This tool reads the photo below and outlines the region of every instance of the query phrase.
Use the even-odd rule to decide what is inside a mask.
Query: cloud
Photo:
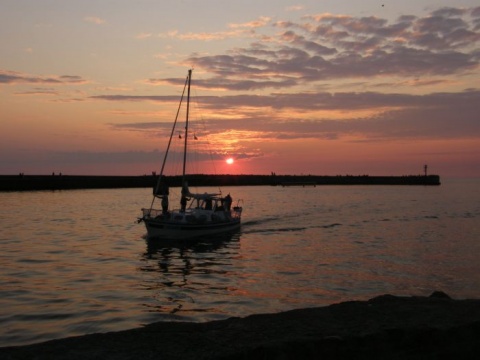
[[[91,99],[111,101],[115,101],[126,102],[124,101],[133,102],[145,101],[162,102],[178,102],[178,96],[148,96],[126,95],[98,95],[88,97]]]
[[[317,139],[360,139],[364,141],[380,141],[404,139],[436,139],[473,138],[480,133],[480,124],[477,119],[480,112],[480,89],[471,89],[460,92],[449,91],[420,95],[411,92],[382,93],[374,91],[337,91],[350,87],[359,88],[413,88],[455,85],[461,84],[461,78],[479,70],[480,9],[441,8],[423,17],[404,15],[393,21],[375,17],[357,17],[329,14],[309,15],[298,21],[272,23],[269,18],[257,25],[274,29],[277,33],[260,41],[254,41],[244,48],[233,48],[225,52],[211,55],[192,54],[183,63],[192,64],[207,76],[193,80],[195,87],[212,90],[248,91],[248,94],[224,96],[198,96],[197,100],[209,129],[218,137],[223,136],[229,131],[241,132],[241,140],[253,142],[274,138],[282,140],[308,138]],[[178,96],[99,95],[92,99],[114,101],[151,101],[161,103],[178,102]],[[166,132],[165,123],[149,123],[143,122],[111,126],[125,131]],[[164,84],[182,86],[185,78],[150,78],[146,82],[153,85]],[[336,84],[336,92],[325,92]]]
[[[283,79],[273,80],[269,82],[265,81],[261,83],[254,80],[232,81],[223,77],[218,76],[210,79],[198,79],[194,80],[195,86],[198,89],[220,90],[249,91],[262,89],[266,86],[273,88],[280,88],[291,87],[295,83],[294,79]],[[167,84],[174,85],[181,85],[181,81],[177,78],[171,78],[165,79],[150,79],[146,82],[153,85]]]
[[[51,88],[34,88],[33,90],[29,91],[20,92],[16,92],[15,95],[59,95],[58,91],[55,90]]]
[[[255,29],[267,26],[272,19],[268,17],[259,17],[258,19],[244,23],[234,23],[228,24],[229,30],[214,32],[194,32],[182,33],[177,30],[171,30],[165,33],[157,35],[162,38],[173,38],[185,41],[207,41],[222,40],[234,38],[243,38],[256,37],[257,35]]]
[[[232,49],[223,54],[205,55],[194,54],[184,61],[213,75],[211,79],[207,79],[205,83],[212,82],[211,88],[247,90],[267,88],[290,87],[339,79],[356,79],[363,78],[371,80],[388,76],[395,77],[441,76],[466,74],[479,68],[480,55],[477,46],[480,41],[480,32],[477,14],[480,10],[472,9],[442,8],[424,17],[405,15],[392,22],[376,17],[356,17],[341,15],[324,14],[308,16],[297,22],[264,22],[261,26],[270,26],[278,30],[276,34],[251,43],[248,47]],[[206,35],[195,34],[198,39]],[[261,39],[257,33],[251,35]]]
[[[234,108],[241,112],[241,107],[250,107],[280,109],[292,109],[306,111],[333,110],[356,111],[354,110],[394,107],[415,107],[419,106],[438,107],[442,108],[464,102],[471,101],[476,102],[480,97],[480,90],[470,90],[462,92],[437,93],[426,95],[412,95],[398,93],[394,94],[374,92],[339,92],[335,93],[321,92],[289,93],[273,93],[269,95],[242,95],[220,96],[196,96],[196,100],[203,109],[225,109]],[[89,97],[96,100],[118,101],[133,101],[178,102],[178,95],[160,96],[110,95],[100,95]]]
[[[84,84],[88,82],[79,76],[65,75],[57,76],[59,75],[47,76],[43,76],[31,75],[13,71],[4,70],[0,70],[0,84],[16,84],[21,83],[40,84],[61,85],[80,84]]]
[[[231,28],[257,28],[266,26],[271,20],[271,18],[269,17],[260,17],[256,20],[254,20],[246,23],[236,24],[233,23],[228,25]]]
[[[173,30],[166,33],[162,33],[157,36],[164,38],[174,38],[179,40],[190,41],[206,41],[223,40],[233,38],[254,37],[254,32],[250,29],[239,28],[235,28],[232,30],[216,32],[195,32],[181,33],[176,30]]]
[[[390,94],[373,92],[311,93],[256,95],[216,96],[196,97],[205,114],[210,110],[215,110],[216,116],[212,118],[202,114],[207,128],[214,137],[229,131],[246,131],[240,138],[247,139],[247,132],[255,133],[255,138],[293,139],[298,138],[336,139],[349,136],[354,136],[371,141],[420,138],[428,139],[471,138],[480,133],[480,123],[477,118],[480,111],[480,90],[469,90],[458,93],[435,93],[427,95]],[[151,134],[152,129],[165,135],[169,130],[169,124],[164,122],[138,122],[111,126],[118,129],[136,131],[144,131]],[[173,97],[155,97],[155,101],[170,101]],[[136,97],[136,101],[151,100],[151,97]],[[122,100],[122,96],[111,96],[107,100]],[[235,117],[231,118],[228,112],[235,108]],[[343,118],[339,120],[334,114],[343,113]],[[359,118],[359,111],[367,114]]]
[[[98,17],[92,16],[87,16],[86,18],[85,16],[83,20],[86,22],[93,23],[99,25],[105,24],[106,22],[106,20]]]
[[[323,139],[353,136],[371,141],[409,139],[442,139],[475,138],[480,132],[480,123],[477,118],[480,108],[480,91],[467,91],[460,93],[441,93],[419,96],[396,94],[364,93],[308,94],[294,96],[280,95],[271,106],[277,109],[285,107],[303,110],[304,116],[298,115],[303,112],[297,112],[295,117],[288,117],[288,111],[282,113],[284,117],[272,117],[272,111],[265,112],[264,116],[247,117],[237,120],[215,120],[208,128],[245,130],[250,129],[267,133],[273,138],[312,138]],[[317,117],[314,112],[308,110],[352,111],[352,118],[338,120],[334,117]],[[371,115],[355,118],[356,110],[373,110]]]

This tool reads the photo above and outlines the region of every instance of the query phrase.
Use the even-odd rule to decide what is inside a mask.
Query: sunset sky
[[[264,0],[2,0],[0,5],[0,174],[49,174],[53,172],[74,175],[140,175],[159,170],[188,69],[193,68],[192,93],[194,97],[192,130],[198,138],[198,151],[212,150],[211,157],[200,154],[199,159],[213,159],[216,173],[244,174],[387,175],[421,174],[426,163],[430,172],[446,177],[480,177],[480,8],[478,0],[351,0]]]

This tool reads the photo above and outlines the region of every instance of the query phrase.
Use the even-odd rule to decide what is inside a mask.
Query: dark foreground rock
[[[190,323],[160,322],[137,329],[113,333],[95,334],[51,341],[27,346],[0,348],[0,359],[354,359],[480,359],[480,300],[453,300],[441,292],[428,297],[398,297],[386,295],[367,301],[352,301],[319,308],[303,309],[274,314],[255,315],[205,323]]]

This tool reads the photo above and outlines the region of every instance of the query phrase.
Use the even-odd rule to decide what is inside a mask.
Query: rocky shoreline
[[[67,338],[31,345],[0,348],[0,358],[5,359],[223,359],[437,359],[480,359],[480,300],[454,300],[442,292],[434,292],[430,297],[400,297],[389,295],[380,296],[367,301],[351,301],[318,308],[301,309],[274,314],[264,314],[204,323],[162,322],[131,330]]]

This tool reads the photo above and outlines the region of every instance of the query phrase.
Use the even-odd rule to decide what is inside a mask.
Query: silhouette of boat
[[[170,189],[163,174],[167,160],[173,136],[177,127],[178,113],[174,121],[159,177],[153,195],[151,207],[142,209],[142,217],[139,218],[139,222],[144,222],[147,230],[147,238],[152,239],[188,239],[202,237],[234,231],[240,227],[243,207],[239,205],[242,200],[238,200],[236,206],[232,206],[232,199],[230,195],[223,197],[221,193],[193,193],[189,190],[188,181],[188,176],[186,173],[189,135],[189,129],[190,90],[191,84],[192,70],[189,70],[180,102],[179,109],[182,105],[185,92],[187,90],[185,129],[183,136],[184,141],[183,152],[183,165],[180,207],[176,209],[170,209],[169,202]],[[153,208],[160,200],[162,209]]]

